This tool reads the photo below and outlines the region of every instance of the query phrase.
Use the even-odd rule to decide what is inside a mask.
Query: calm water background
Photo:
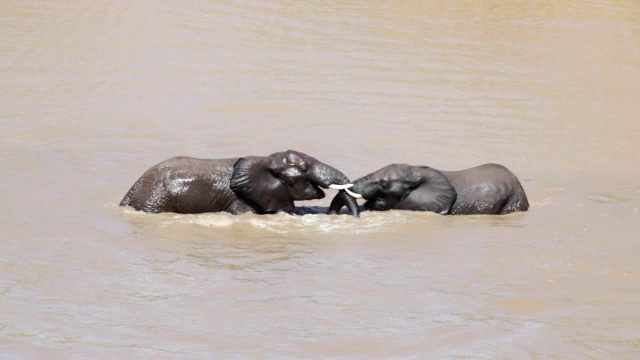
[[[166,1],[3,1],[0,8],[2,232],[0,264],[0,357],[67,358],[162,357],[226,358],[337,357],[372,358],[555,358],[638,359],[640,350],[640,1],[341,1]],[[294,216],[142,214],[116,206],[127,190],[149,166],[175,155],[216,158],[267,154],[288,149],[303,151],[343,170],[352,180],[391,163],[421,164],[452,171],[494,161],[506,165],[519,176],[532,204],[529,212],[503,216],[443,217],[425,213],[400,212],[364,213],[360,219],[322,215]],[[334,192],[308,205],[326,206]]]

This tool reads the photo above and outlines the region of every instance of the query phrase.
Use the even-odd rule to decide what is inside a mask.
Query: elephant
[[[405,164],[391,164],[354,181],[352,187],[345,191],[353,197],[365,199],[364,209],[382,211],[391,209],[435,212],[442,215],[505,214],[517,211],[526,211],[529,207],[528,199],[517,177],[507,168],[498,164],[486,164],[459,171],[440,171],[427,166],[413,166]],[[345,203],[343,197],[335,197],[331,203],[328,213],[338,213]]]
[[[331,188],[340,190],[335,198],[341,199],[353,216],[359,216],[359,209],[356,200],[347,195],[344,189],[349,186],[349,179],[340,171],[306,154],[292,150],[264,156],[250,156],[238,158],[216,159],[200,159],[189,157],[176,157],[163,161],[147,170],[133,185],[121,201],[119,206],[130,206],[137,210],[153,213],[168,212],[187,214],[211,212],[227,212],[233,214],[241,214],[249,212],[260,214],[270,214],[278,212],[295,213],[294,200],[322,199],[325,195],[321,188]]]

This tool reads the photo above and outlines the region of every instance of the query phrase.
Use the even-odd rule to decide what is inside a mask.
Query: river
[[[0,263],[0,354],[5,358],[309,358],[638,359],[640,343],[640,1],[332,1],[57,1],[7,0],[0,5],[1,155],[3,217]],[[457,170],[491,162],[507,165],[520,179],[531,203],[530,211],[502,216],[448,216],[404,211],[366,212],[360,217],[316,215],[143,214],[117,205],[134,181],[150,166],[177,154],[210,159],[266,154],[291,149],[302,151],[340,169],[353,180],[394,162]],[[335,191],[327,190],[327,198],[297,205],[327,206]]]

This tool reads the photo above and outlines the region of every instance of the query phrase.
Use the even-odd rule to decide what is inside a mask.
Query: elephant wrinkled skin
[[[120,206],[131,206],[137,210],[155,213],[164,212],[187,213],[223,212],[238,214],[249,212],[264,214],[280,212],[294,213],[294,200],[322,199],[325,195],[322,189],[337,185],[349,184],[349,180],[343,173],[328,165],[300,152],[290,150],[260,157],[252,156],[240,158],[218,159],[199,159],[188,157],[175,157],[162,162],[150,168],[137,180],[121,201]],[[352,215],[357,216],[359,211],[356,201],[346,194],[343,189],[335,196],[343,201]]]
[[[530,207],[526,195],[517,177],[504,166],[496,164],[487,164],[460,171],[441,171],[425,166],[412,166],[404,164],[392,164],[356,180],[347,192],[367,200],[364,209],[382,211],[391,209],[435,212],[441,214],[461,215],[482,214],[505,214],[517,211],[525,211]],[[335,197],[331,203],[330,212],[336,213],[346,204],[343,197]]]

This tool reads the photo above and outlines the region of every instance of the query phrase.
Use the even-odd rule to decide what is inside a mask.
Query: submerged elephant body
[[[120,206],[131,206],[137,210],[155,213],[165,212],[186,213],[199,213],[221,211],[240,214],[251,210],[251,207],[237,197],[230,189],[230,182],[235,164],[240,158],[220,159],[214,160],[185,157],[176,157],[164,161],[148,169],[135,183],[121,201]]]
[[[529,207],[528,199],[520,182],[516,175],[504,166],[497,164],[486,164],[474,168],[458,171],[444,171],[440,172],[449,180],[457,195],[449,214],[455,215],[476,214],[505,214],[518,211],[526,211]]]
[[[402,164],[392,164],[355,181],[354,186],[346,191],[356,196],[360,196],[366,200],[365,209],[381,211],[395,209],[401,210],[430,211],[445,215],[496,214],[505,214],[517,211],[526,211],[529,205],[525,192],[516,176],[504,166],[496,164],[487,164],[460,171],[441,171],[425,166],[413,166]],[[346,204],[342,198],[335,197],[332,203],[329,212],[337,212]]]
[[[131,206],[137,210],[156,213],[163,212],[188,213],[225,212],[236,214],[251,212],[262,214],[281,212],[293,213],[295,209],[294,200],[322,199],[325,195],[321,189],[350,183],[348,178],[336,169],[305,154],[290,150],[262,157],[252,156],[240,158],[218,159],[199,159],[187,157],[177,157],[166,160],[148,169],[134,184],[121,201],[120,206]],[[354,216],[358,215],[357,203],[342,190],[336,196],[343,200]]]

